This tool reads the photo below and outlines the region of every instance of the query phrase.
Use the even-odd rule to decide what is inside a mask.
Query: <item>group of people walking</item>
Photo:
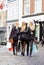
[[[14,55],[17,54],[18,49],[20,49],[20,44],[22,46],[21,49],[22,49],[21,54],[21,55],[25,56],[25,49],[27,44],[27,57],[29,54],[29,45],[30,47],[30,58],[31,56],[33,47],[33,43],[35,39],[36,41],[35,34],[35,29],[32,30],[30,27],[30,25],[29,27],[27,23],[23,23],[23,26],[21,27],[16,28],[16,26],[13,26],[13,27],[10,34],[9,39],[12,44],[13,49],[13,53]],[[19,44],[18,41],[18,40],[20,40]],[[16,54],[15,51],[15,47],[16,49]],[[33,25],[31,22],[31,26]],[[25,25],[24,26],[24,24],[25,24]],[[32,28],[33,28],[34,27],[32,27]]]

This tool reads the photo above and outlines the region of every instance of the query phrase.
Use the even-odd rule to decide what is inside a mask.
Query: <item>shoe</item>
[[[21,53],[21,55],[25,56],[24,53]]]
[[[12,54],[15,55],[15,53]]]

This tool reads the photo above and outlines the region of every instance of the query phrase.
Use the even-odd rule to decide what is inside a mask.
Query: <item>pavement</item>
[[[0,65],[44,65],[44,47],[43,47],[40,45],[38,45],[38,52],[37,53],[32,55],[32,57],[26,56],[26,53],[25,56],[21,56],[19,51],[18,54],[19,55],[13,55],[12,51],[9,51],[7,47],[6,49],[6,46],[0,46]]]

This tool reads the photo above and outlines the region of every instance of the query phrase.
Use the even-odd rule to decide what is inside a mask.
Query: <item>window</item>
[[[35,0],[35,13],[41,13],[42,11],[42,0]]]
[[[30,13],[30,0],[23,0],[23,15],[29,15]]]

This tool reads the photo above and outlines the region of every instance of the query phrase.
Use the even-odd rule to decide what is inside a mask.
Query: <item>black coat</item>
[[[26,27],[28,28],[24,30],[26,31],[21,32],[21,41],[23,41],[27,42],[28,41],[29,43],[30,39],[31,31],[29,27]]]
[[[13,40],[18,40],[17,31],[16,27],[14,26],[11,31],[10,36],[9,38],[13,38]]]

